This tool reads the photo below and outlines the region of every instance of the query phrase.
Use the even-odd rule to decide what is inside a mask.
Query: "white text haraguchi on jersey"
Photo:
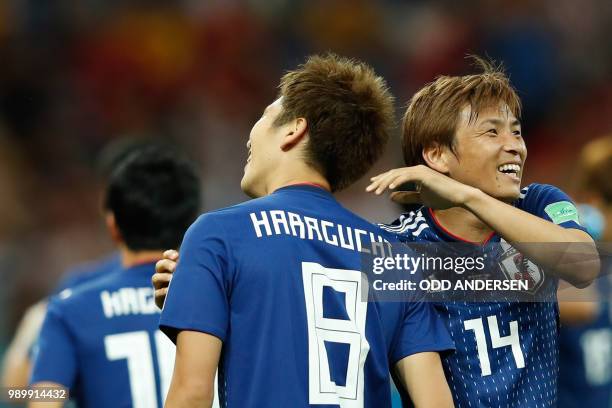
[[[377,256],[392,256],[391,243],[380,235],[362,229],[345,226],[328,221],[302,215],[282,210],[270,210],[257,213],[249,213],[255,233],[258,238],[280,235],[290,235],[301,239],[316,240],[338,247]]]

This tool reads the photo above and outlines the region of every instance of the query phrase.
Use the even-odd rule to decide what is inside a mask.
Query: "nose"
[[[511,154],[520,156],[523,160],[526,155],[526,146],[523,138],[519,135],[515,135],[510,132],[507,135],[504,141],[504,151],[505,151]]]

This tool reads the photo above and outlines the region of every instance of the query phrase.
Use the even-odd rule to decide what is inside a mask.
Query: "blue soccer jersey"
[[[114,253],[101,259],[83,264],[69,270],[62,278],[53,292],[56,294],[66,289],[73,288],[79,285],[98,278],[110,272],[117,270],[121,266],[120,258],[118,253]]]
[[[595,282],[600,296],[600,308],[597,318],[591,323],[579,325],[567,325],[561,327],[560,346],[559,408],[582,408],[586,407],[603,408],[612,408],[612,306],[612,262],[602,268],[601,277]]]
[[[387,407],[391,405],[389,368],[404,357],[420,352],[450,350],[453,346],[447,331],[433,307],[425,303],[381,303],[360,301],[367,287],[362,280],[360,250],[366,249],[383,255],[389,249],[384,240],[394,240],[393,236],[346,210],[325,190],[311,185],[297,185],[282,188],[268,196],[201,216],[189,229],[182,244],[180,259],[171,283],[159,325],[174,341],[181,330],[199,331],[214,335],[224,342],[219,367],[219,396],[222,407]]]
[[[83,284],[70,291],[65,291],[50,300],[46,317],[38,342],[31,383],[54,382],[69,388],[71,396],[79,407],[103,408],[116,407],[151,408],[161,407],[169,386],[173,368],[175,347],[158,329],[159,310],[155,305],[150,280],[154,270],[154,264],[150,263],[125,269],[121,268],[97,279]]]
[[[74,267],[67,272],[53,291],[53,295],[56,295],[68,289],[71,290],[77,286],[98,278],[114,271],[120,267],[120,259],[119,254],[115,253],[98,260],[90,262]],[[37,344],[33,343],[27,352],[31,359],[36,351]],[[64,292],[65,296],[70,292]]]
[[[533,302],[437,302],[436,307],[443,316],[456,346],[456,352],[445,356],[443,362],[448,381],[457,407],[551,407],[557,404],[558,349],[558,310],[556,299],[558,280],[533,265],[528,274],[530,290],[539,301]],[[575,208],[567,195],[551,185],[532,184],[521,191],[521,196],[514,204],[517,208],[567,228],[586,230],[578,224]],[[423,207],[403,215],[393,223],[382,227],[399,235],[404,242],[461,242],[460,238],[447,231],[438,223],[432,210]],[[514,275],[512,268],[500,267],[515,260],[506,258],[498,252],[500,245],[474,245],[474,251],[494,251],[488,271],[490,279],[525,279],[525,274]],[[492,234],[487,243],[504,243],[498,235]]]

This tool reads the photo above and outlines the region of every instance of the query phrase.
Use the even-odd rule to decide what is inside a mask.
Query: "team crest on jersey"
[[[523,280],[528,281],[528,292],[532,294],[536,293],[542,285],[545,279],[545,275],[542,269],[505,241],[501,241],[503,253],[502,251],[499,264],[503,272],[508,279]]]

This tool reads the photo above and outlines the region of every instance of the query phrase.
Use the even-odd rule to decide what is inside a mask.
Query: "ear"
[[[303,139],[307,133],[308,128],[307,123],[305,118],[298,118],[289,123],[287,127],[287,131],[283,139],[280,147],[283,152],[287,152],[297,145]]]
[[[429,167],[441,173],[446,174],[449,172],[449,157],[452,153],[449,147],[435,143],[430,146],[424,148],[422,152],[422,156],[428,167]]]
[[[123,243],[123,239],[114,215],[111,211],[107,211],[105,215],[105,223],[113,241],[117,244]]]

